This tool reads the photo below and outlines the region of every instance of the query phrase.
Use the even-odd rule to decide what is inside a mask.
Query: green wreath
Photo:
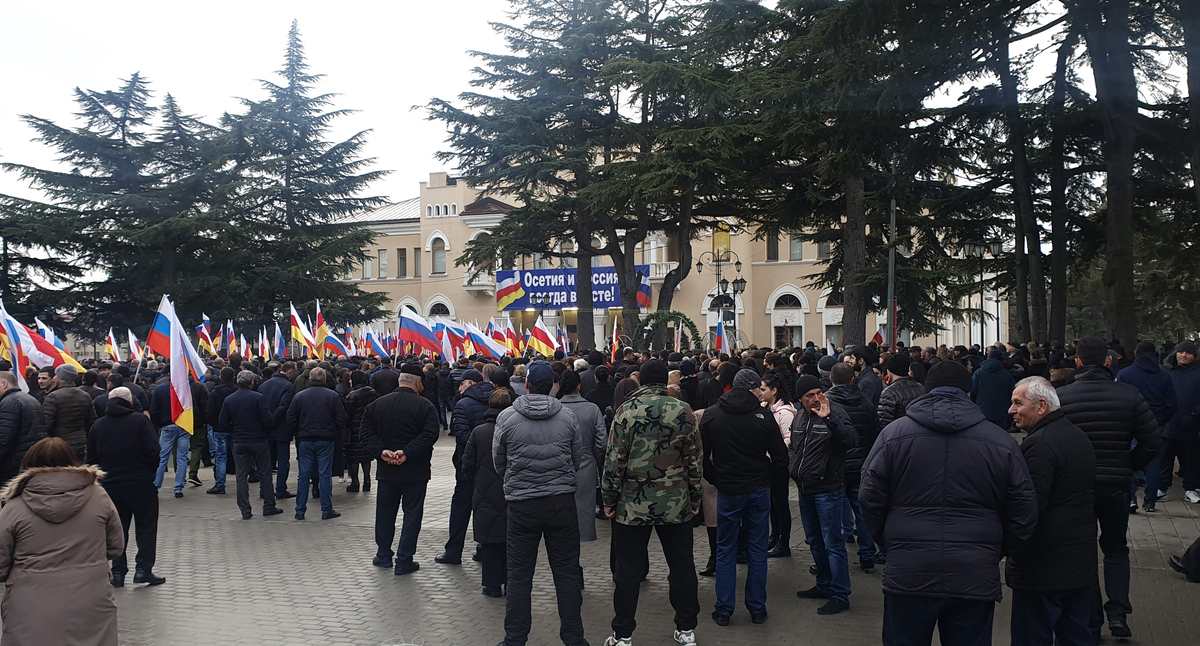
[[[666,332],[668,323],[674,322],[677,328],[680,324],[686,326],[690,336],[689,347],[693,349],[703,348],[703,340],[695,323],[685,314],[675,311],[655,311],[647,315],[641,321],[634,339],[634,345],[640,349],[649,349],[651,341]]]

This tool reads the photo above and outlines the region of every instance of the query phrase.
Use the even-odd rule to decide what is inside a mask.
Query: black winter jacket
[[[234,393],[238,391],[238,386],[233,382],[220,382],[210,391],[208,402],[207,411],[209,419],[218,421],[213,426],[214,432],[226,433],[228,432],[220,423],[222,412],[223,404],[226,398]]]
[[[1178,409],[1176,394],[1170,373],[1161,367],[1157,355],[1152,353],[1144,353],[1138,355],[1132,365],[1121,370],[1116,376],[1116,381],[1133,386],[1141,393],[1155,418],[1161,433],[1165,433],[1168,425]]]
[[[1037,520],[1037,498],[1017,442],[1007,432],[986,421],[982,412],[958,388],[940,387],[910,403],[904,417],[883,429],[863,467],[859,498],[861,513],[871,534],[888,555],[882,588],[888,593],[945,598],[999,601],[1002,597],[999,564],[1002,557],[1016,552],[1033,535]]]
[[[153,485],[159,461],[159,448],[158,433],[148,418],[136,410],[133,405],[120,398],[111,398],[106,406],[105,414],[94,423],[88,436],[87,461],[101,468],[107,474],[100,484],[107,486],[119,484],[141,483],[147,486]]]
[[[485,421],[473,430],[467,442],[462,461],[462,470],[473,482],[472,516],[473,538],[477,543],[486,544],[504,543],[506,539],[507,519],[507,501],[504,494],[503,481],[495,469],[492,449],[496,419],[502,409],[490,408],[485,415]]]
[[[1075,371],[1073,383],[1057,390],[1063,414],[1089,437],[1096,454],[1096,488],[1108,491],[1130,490],[1133,472],[1145,468],[1157,453],[1159,445],[1158,427],[1150,408],[1135,387],[1113,381],[1108,369],[1101,366],[1086,366]],[[1136,448],[1130,449],[1133,438],[1137,440]]]
[[[856,432],[856,441],[845,449],[844,458],[844,484],[848,487],[855,487],[859,485],[861,467],[871,449],[878,434],[879,427],[877,422],[876,411],[870,404],[854,384],[835,386],[825,393],[830,402],[840,405]]]
[[[1192,442],[1200,442],[1200,365],[1195,362],[1186,366],[1177,365],[1174,355],[1167,363],[1173,366],[1170,373],[1178,403],[1178,409],[1168,429],[1162,434],[1170,439]]]
[[[285,442],[291,440],[291,431],[286,421],[287,411],[296,393],[293,383],[283,373],[276,373],[258,387],[258,392],[264,396],[266,405],[272,416],[273,430],[270,437],[274,441]]]
[[[348,463],[358,464],[371,461],[372,457],[363,444],[361,434],[361,423],[363,415],[368,405],[380,397],[378,392],[368,385],[363,385],[351,391],[344,400],[347,414],[347,437],[345,453],[345,458]]]
[[[43,427],[44,422],[41,406],[35,398],[17,388],[9,388],[0,398],[0,482],[5,482],[19,473],[21,461],[29,448],[38,441],[46,437]]]
[[[467,388],[453,408],[453,418],[451,424],[451,432],[456,437],[458,446],[463,447],[475,427],[483,423],[489,407],[488,401],[495,388],[490,382],[478,382]],[[456,453],[461,457],[461,449]]]
[[[67,442],[80,456],[86,451],[87,433],[96,419],[96,412],[91,398],[88,394],[74,386],[61,385],[46,394],[42,402],[43,428],[47,436],[60,438]]]
[[[799,406],[792,423],[789,456],[789,474],[799,487],[800,493],[809,495],[826,493],[842,489],[845,483],[844,473],[847,449],[857,444],[858,436],[854,424],[841,405],[830,399],[830,414],[824,418]],[[864,397],[855,388],[855,392],[862,405],[866,406]]]
[[[360,429],[363,445],[371,456],[378,459],[377,480],[405,482],[426,482],[431,479],[431,460],[433,448],[439,434],[439,423],[437,413],[428,401],[409,388],[400,387],[390,394],[380,397],[367,406],[363,414]],[[404,451],[406,461],[400,465],[392,465],[382,461],[383,450]]]
[[[705,478],[725,495],[745,495],[770,487],[772,469],[781,470],[788,466],[788,452],[778,426],[770,410],[764,407],[755,395],[747,390],[734,389],[722,395],[715,406],[707,407],[701,419],[700,427],[704,455],[703,472]]]
[[[439,405],[439,383],[436,371],[428,371],[423,374],[423,389],[422,396],[428,400],[437,409]]]
[[[263,396],[247,387],[239,387],[237,391],[225,398],[218,421],[218,428],[225,433],[230,433],[233,444],[251,444],[267,442],[272,428],[272,419]]]
[[[449,369],[444,368],[437,371],[438,383],[438,391],[439,401],[443,402],[443,406],[448,403],[453,403],[455,398],[455,386]]]
[[[879,430],[886,428],[891,422],[904,416],[908,405],[917,398],[925,394],[924,387],[911,377],[904,376],[891,382],[882,392],[880,397],[877,411],[878,425]]]
[[[287,425],[294,431],[297,441],[336,441],[342,438],[345,423],[346,411],[341,398],[335,391],[325,387],[308,387],[293,398],[287,412]]]
[[[1096,519],[1093,500],[1096,460],[1089,438],[1058,410],[1050,413],[1038,423],[1021,444],[1021,450],[1027,464],[1037,497],[1039,514],[1035,534],[1019,553],[1009,556],[1006,566],[1006,584],[1015,589],[1050,591],[1072,590],[1097,585]]]
[[[779,378],[784,387],[784,392],[779,394],[788,402],[792,403],[797,401],[797,397],[795,391],[795,384],[798,378],[796,371],[781,366],[775,368],[771,371]],[[781,359],[782,362],[788,359]]]

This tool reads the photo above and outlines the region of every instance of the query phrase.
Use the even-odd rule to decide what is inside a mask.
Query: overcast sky
[[[365,154],[377,158],[377,168],[394,171],[371,190],[395,200],[417,196],[418,185],[431,171],[452,170],[433,158],[444,147],[445,127],[425,120],[424,110],[410,110],[434,97],[453,98],[466,89],[476,62],[467,50],[502,52],[504,42],[491,31],[489,21],[508,22],[505,0],[456,0],[328,3],[305,0],[210,0],[204,4],[123,0],[106,3],[73,1],[5,2],[0,32],[0,161],[41,166],[53,165],[54,155],[43,145],[30,141],[34,132],[19,119],[26,113],[68,124],[76,107],[71,92],[76,87],[98,90],[114,89],[131,74],[138,71],[150,80],[157,98],[172,92],[184,110],[215,123],[223,112],[239,110],[238,97],[260,98],[264,95],[256,79],[268,79],[282,64],[287,32],[293,18],[298,20],[311,71],[327,75],[318,89],[339,94],[335,106],[360,111],[336,123],[334,135],[344,138],[360,130],[371,129]],[[15,175],[0,173],[0,193],[36,197]]]

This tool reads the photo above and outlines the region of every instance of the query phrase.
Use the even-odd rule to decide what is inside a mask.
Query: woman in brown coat
[[[22,472],[0,491],[5,504],[0,511],[0,581],[7,583],[0,609],[3,625],[0,646],[22,646],[46,644],[70,644],[74,646],[114,646],[118,643],[117,610],[109,582],[109,560],[120,556],[124,549],[124,536],[116,508],[97,481],[104,474],[94,466],[80,466],[71,447],[60,438],[46,438],[36,443],[23,458]]]

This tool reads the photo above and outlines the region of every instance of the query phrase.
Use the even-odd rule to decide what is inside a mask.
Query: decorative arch
[[[714,286],[703,299],[701,314],[707,315],[710,314],[710,305],[717,296],[717,288]],[[740,315],[745,313],[744,304],[740,294],[734,295],[735,313]]]
[[[816,312],[824,312],[827,308],[836,308],[841,309],[841,305],[827,305],[827,301],[830,296],[832,291],[831,288],[825,288],[822,292],[817,302]]]
[[[445,247],[445,251],[450,252],[451,250],[448,236],[439,230],[435,230],[428,238],[425,247],[425,251],[432,251],[433,242],[440,237]]]
[[[469,241],[474,241],[482,235],[486,235],[490,236],[493,233],[488,229],[479,229],[473,233],[469,239]]]
[[[420,304],[416,299],[411,296],[402,296],[396,303],[393,309],[393,319],[399,319],[402,311],[406,308],[408,308],[416,312],[422,311]]]
[[[458,208],[456,203],[451,203],[451,210],[450,214],[453,215],[458,215]]]
[[[432,218],[434,214],[433,211],[433,206],[431,205],[427,205],[426,210],[426,214],[427,218]]]
[[[447,216],[451,214],[450,213],[449,206],[446,204],[442,204],[441,208],[443,216]]]
[[[435,216],[440,216],[442,215],[441,206],[439,205],[434,205],[434,212]]]
[[[810,306],[804,292],[791,283],[786,283],[777,287],[770,295],[767,300],[765,313],[769,315],[773,313],[775,309],[775,305],[779,298],[785,295],[790,295],[794,296],[800,301],[802,311],[806,314],[810,312]]]
[[[449,313],[440,315],[452,320],[456,320],[456,312],[453,302],[442,293],[438,293],[428,299],[425,304],[425,308],[422,310],[426,316],[437,316],[432,312],[432,308],[436,305],[444,305]]]

